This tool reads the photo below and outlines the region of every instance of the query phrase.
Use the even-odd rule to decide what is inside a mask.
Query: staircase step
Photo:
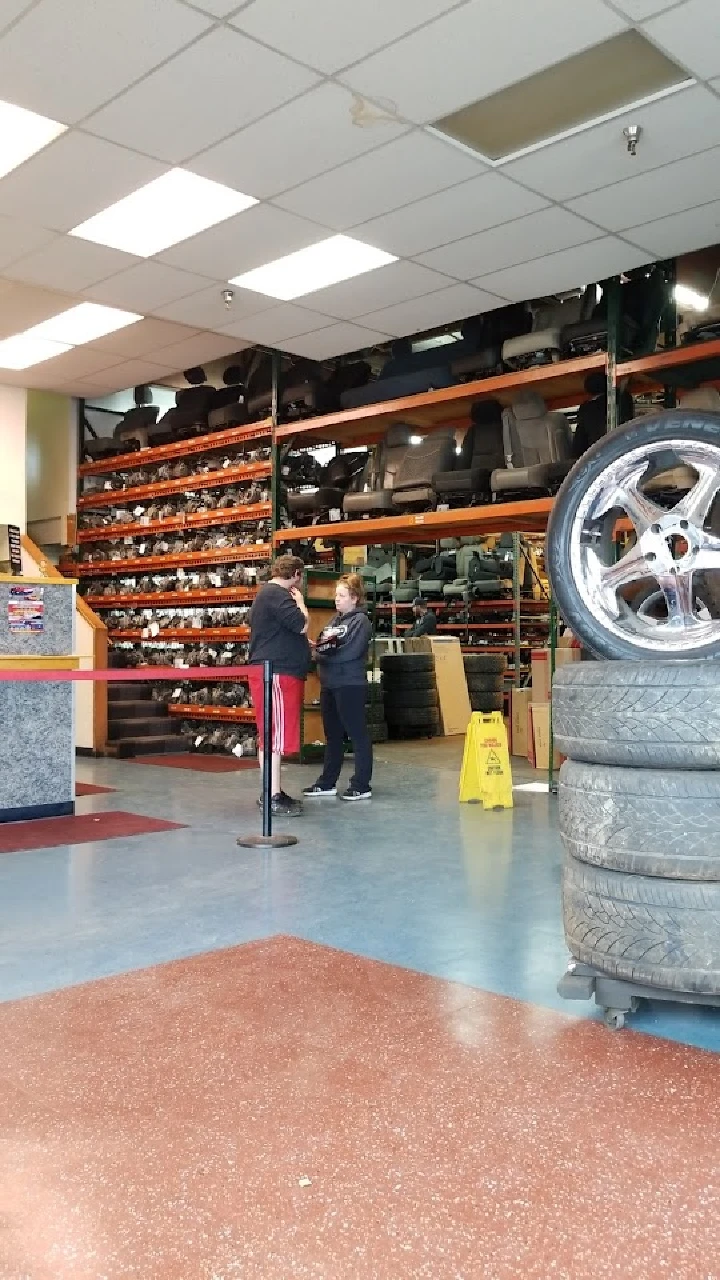
[[[128,700],[151,700],[152,692],[151,685],[140,682],[108,682],[108,702]]]
[[[125,719],[109,721],[108,730],[110,740],[115,742],[127,739],[137,739],[161,735],[170,736],[175,732],[179,732],[179,727],[175,721],[167,716]]]
[[[109,744],[107,753],[121,759],[153,754],[177,754],[187,752],[187,747],[183,738],[178,735],[172,736],[155,736],[132,738],[128,738]]]
[[[166,704],[157,701],[143,700],[118,700],[108,703],[108,715],[110,723],[115,723],[120,720],[130,720],[136,718],[147,719],[148,717],[161,718],[167,717],[167,709]]]

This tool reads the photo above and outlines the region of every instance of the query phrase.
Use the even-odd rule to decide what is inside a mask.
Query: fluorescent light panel
[[[129,253],[142,258],[148,258],[259,203],[256,199],[180,168],[176,168],[125,197],[71,230],[71,235]]]
[[[87,343],[143,319],[142,315],[92,303],[82,303],[5,340],[0,341],[0,368],[17,370],[24,369],[66,353],[74,347]]]
[[[3,177],[66,131],[66,126],[55,121],[4,101],[0,101],[0,177]]]
[[[337,235],[233,278],[229,283],[284,301],[291,300],[396,261],[396,257],[352,238],[342,235]]]
[[[60,344],[38,336],[28,331],[0,341],[0,368],[8,370],[22,370],[65,353],[71,349],[70,344]]]
[[[675,300],[679,305],[684,306],[692,310],[703,311],[707,309],[709,305],[709,296],[701,294],[690,287],[680,284],[676,284],[674,291]]]

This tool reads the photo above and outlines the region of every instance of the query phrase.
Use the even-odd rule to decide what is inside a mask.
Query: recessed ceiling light
[[[27,332],[18,334],[0,341],[0,368],[4,369],[21,370],[65,353],[72,348],[68,344],[56,343]]]
[[[33,327],[27,334],[74,346],[85,344],[136,322],[144,318],[138,314],[103,305],[86,302],[71,308]]]
[[[10,103],[0,101],[0,177],[4,176],[66,131],[67,126]]]
[[[281,300],[290,300],[394,262],[398,259],[392,255],[344,235],[337,235],[231,279],[230,283]]]
[[[256,199],[180,168],[172,170],[122,199],[71,230],[71,235],[145,258],[149,257],[212,226],[258,203]]]
[[[674,298],[677,303],[692,310],[700,311],[707,310],[709,303],[709,297],[698,292],[687,286],[681,284],[677,284],[674,289]]]

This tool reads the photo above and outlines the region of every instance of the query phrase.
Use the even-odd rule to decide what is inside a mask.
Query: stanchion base
[[[257,847],[278,848],[283,848],[293,846],[298,843],[298,837],[288,834],[274,834],[270,836],[256,835],[248,835],[238,837],[236,843],[242,847],[253,848]]]

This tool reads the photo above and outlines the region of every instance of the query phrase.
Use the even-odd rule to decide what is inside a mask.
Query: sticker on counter
[[[10,633],[42,633],[44,629],[44,588],[36,586],[17,586],[11,585],[9,589],[8,606],[8,624]]]

